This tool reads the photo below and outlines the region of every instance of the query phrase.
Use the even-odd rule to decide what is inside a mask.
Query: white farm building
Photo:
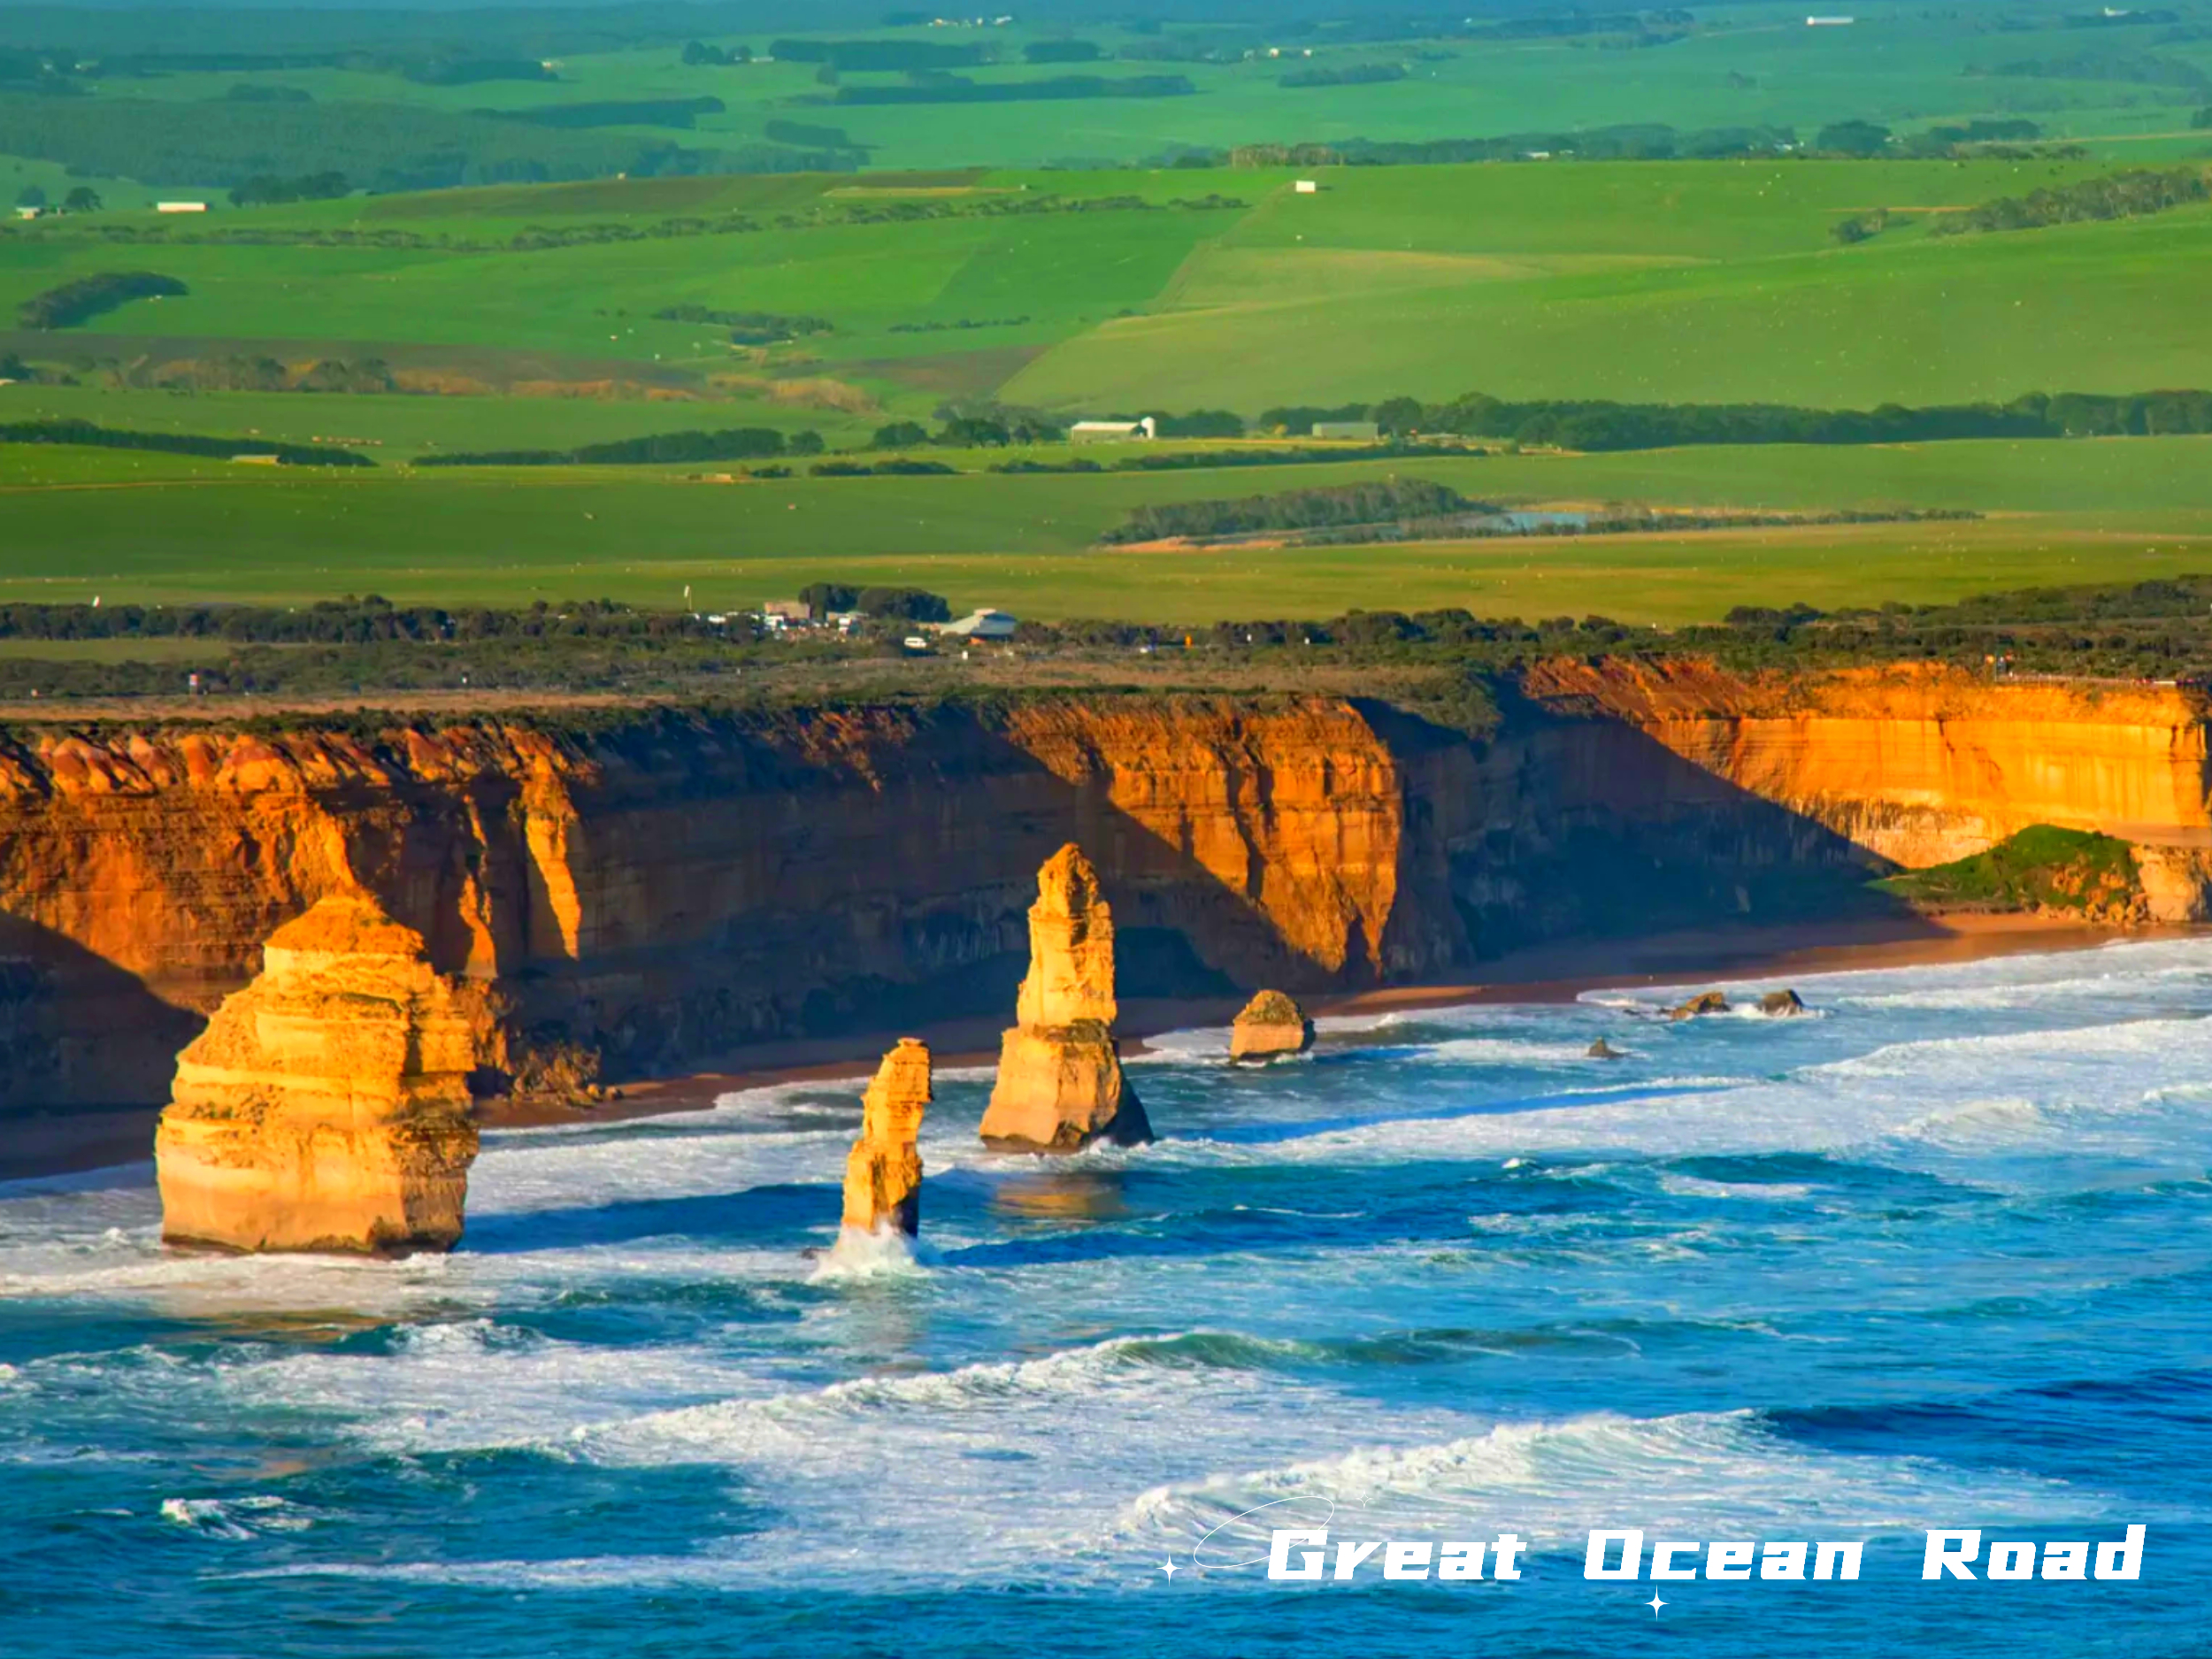
[[[939,631],[944,635],[980,640],[1004,640],[1012,638],[1018,626],[1018,618],[1009,613],[994,609],[985,608],[942,626]]]
[[[1070,431],[1071,441],[1077,442],[1122,441],[1150,441],[1157,438],[1157,423],[1155,418],[1148,416],[1134,421],[1086,420],[1074,423]]]

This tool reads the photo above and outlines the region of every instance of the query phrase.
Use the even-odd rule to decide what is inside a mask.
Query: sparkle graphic
[[[1175,1564],[1171,1558],[1162,1563],[1161,1571],[1171,1580],[1174,1574],[1178,1570]]]
[[[1667,1605],[1655,1592],[1650,1602],[1644,1604],[1650,1607],[1656,1619],[1661,1609]]]

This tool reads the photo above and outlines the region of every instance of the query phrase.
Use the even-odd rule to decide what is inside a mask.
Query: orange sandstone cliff
[[[2212,770],[2208,770],[2207,702],[2195,689],[2130,682],[1997,680],[1945,667],[1909,665],[1810,674],[1733,675],[1701,663],[1547,663],[1527,677],[1522,689],[1550,708],[1626,722],[1702,772],[1903,867],[1922,867],[1963,857],[2033,824],[2093,830],[2136,842],[2146,889],[2162,919],[2193,919],[2203,913],[2204,849],[2212,847]]]
[[[1497,728],[1472,740],[1365,700],[1061,696],[995,712],[896,706],[756,717],[643,710],[572,730],[523,718],[266,733],[204,725],[92,734],[50,726],[0,738],[0,1110],[163,1102],[180,1052],[224,997],[253,978],[268,935],[326,895],[364,892],[419,935],[436,972],[498,987],[505,1010],[505,1087],[722,1064],[765,1041],[873,1031],[992,1010],[1023,970],[1032,872],[1064,842],[1080,842],[1111,895],[1123,998],[1316,992],[1464,975],[1499,953],[1560,939],[1716,924],[1909,918],[1864,885],[1869,876],[1970,852],[2030,822],[2102,829],[2131,840],[2161,916],[2201,915],[2211,832],[2202,700],[2177,687],[2007,684],[1931,670],[1763,677],[1607,660],[1540,665],[1504,695]]]
[[[750,719],[644,710],[598,730],[561,733],[519,720],[269,735],[205,727],[89,737],[52,728],[0,746],[0,1109],[163,1100],[175,1056],[224,995],[250,978],[267,935],[326,895],[365,891],[424,938],[437,970],[501,985],[511,1002],[516,1068],[600,1059],[615,1076],[667,1071],[778,1038],[808,1037],[982,1011],[1018,973],[1031,873],[1056,846],[1079,838],[1115,876],[1125,951],[1148,993],[1228,992],[1263,978],[1301,986],[1360,985],[1440,967],[1455,943],[1401,922],[1407,770],[1368,718],[1345,703],[1317,701],[1262,710],[1213,701],[1110,700],[1034,705],[997,717],[895,707]]]

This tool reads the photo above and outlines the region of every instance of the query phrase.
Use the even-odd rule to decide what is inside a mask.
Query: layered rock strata
[[[1523,688],[1547,707],[1623,720],[1715,778],[1833,830],[1883,858],[1916,869],[1965,857],[2034,824],[2090,830],[2157,845],[2212,844],[2212,795],[2208,795],[2208,710],[2200,690],[2166,684],[1994,680],[1944,665],[1910,664],[1807,674],[1735,674],[1694,660],[1654,661],[1548,662],[1531,672]]]
[[[326,895],[365,892],[425,940],[434,969],[495,985],[510,1003],[517,1087],[743,1064],[752,1047],[987,1014],[1021,971],[1029,872],[1064,841],[1082,844],[1112,890],[1122,998],[1223,997],[1264,984],[1295,995],[1460,978],[1487,959],[1559,941],[1746,924],[1932,931],[1905,902],[1867,889],[1869,878],[1977,850],[2032,822],[2100,830],[2131,841],[2150,917],[2195,920],[2212,910],[2212,805],[2206,697],[2192,687],[1994,683],[1942,669],[1739,676],[1695,664],[1601,660],[1540,664],[1500,694],[1496,725],[1471,738],[1369,700],[1065,695],[1002,709],[866,707],[740,716],[642,709],[569,726],[524,718],[242,731],[212,722],[87,734],[55,722],[0,733],[0,1113],[160,1104],[182,1048],[258,967],[261,941]]]
[[[1313,1023],[1292,997],[1279,991],[1263,990],[1256,994],[1235,1018],[1232,1026],[1231,1057],[1233,1061],[1262,1060],[1282,1055],[1302,1053],[1312,1045],[1315,1034]]]
[[[173,1099],[159,1119],[156,1152],[165,1240],[255,1251],[393,1252],[449,1248],[462,1234],[467,1176],[479,1141],[469,1115],[471,1076],[501,1054],[497,1012],[485,989],[436,972],[419,933],[396,923],[367,897],[332,895],[275,932],[264,946],[262,974],[228,999],[179,1058]]]
[[[923,1170],[916,1142],[926,1109],[933,1102],[931,1052],[923,1041],[907,1037],[886,1056],[864,1094],[862,1132],[849,1154],[843,1187],[842,1226],[864,1232],[895,1228],[910,1237],[918,1233],[919,1191]]]
[[[1113,921],[1092,863],[1072,842],[1048,859],[1038,874],[1039,897],[1029,911],[1030,965],[1018,993],[1016,1026],[1004,1033],[999,1069],[979,1132],[986,1143],[998,1149],[1056,1153],[1075,1151],[1102,1138],[1125,1146],[1151,1140],[1149,1121],[1121,1065],[1112,1026],[1117,1016]]]

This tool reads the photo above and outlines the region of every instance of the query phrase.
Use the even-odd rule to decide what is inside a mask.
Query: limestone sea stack
[[[260,975],[222,1003],[206,1029],[180,1056],[172,1099],[159,1120],[156,1148],[165,1239],[254,1251],[393,1252],[449,1248],[462,1233],[468,1171],[479,1144],[469,1114],[471,1073],[500,1053],[496,1010],[483,987],[435,972],[420,934],[392,920],[371,898],[328,896],[266,939]]]
[[[1028,911],[1031,960],[1018,998],[1018,1025],[1004,1033],[998,1072],[980,1130],[986,1143],[1002,1151],[1073,1152],[1102,1138],[1124,1146],[1151,1141],[1149,1120],[1124,1072],[1111,1028],[1117,1015],[1112,921],[1094,867],[1072,842],[1048,859],[1039,873],[1040,897]]]
[[[1231,1053],[1232,1061],[1264,1060],[1281,1055],[1301,1053],[1311,1046],[1315,1035],[1313,1023],[1292,997],[1279,991],[1263,990],[1256,994],[1235,1018],[1232,1029]]]
[[[932,1098],[932,1053],[922,1041],[906,1037],[885,1057],[864,1094],[862,1132],[849,1155],[844,1183],[843,1226],[865,1232],[894,1227],[910,1236],[918,1234],[921,1162],[917,1147],[918,1131]]]

